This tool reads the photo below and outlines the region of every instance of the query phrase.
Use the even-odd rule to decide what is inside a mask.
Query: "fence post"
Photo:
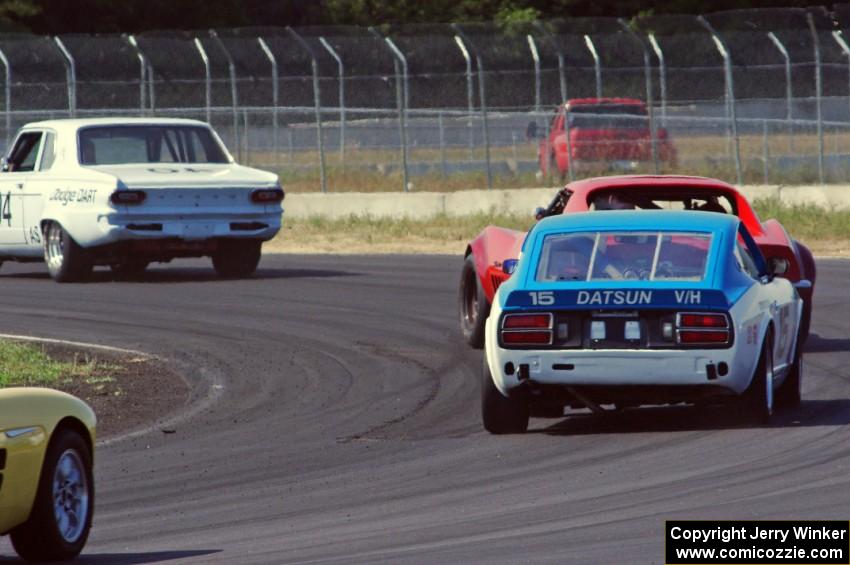
[[[824,138],[822,112],[822,74],[821,63],[820,42],[818,33],[811,13],[806,14],[808,26],[812,35],[815,63],[816,110],[818,145],[818,176],[820,184],[824,184]]]
[[[321,96],[319,76],[318,61],[315,53],[308,43],[291,27],[287,26],[286,30],[299,44],[310,57],[313,77],[314,100],[317,128],[317,139],[319,152],[320,168],[320,179],[321,189],[323,193],[327,193],[327,183],[325,165],[324,145],[321,112]]]
[[[439,142],[440,147],[441,167],[442,176],[445,178],[447,175],[446,148],[445,147],[445,135],[443,119],[443,113],[441,110],[438,114]]]
[[[662,124],[663,128],[667,126],[667,77],[665,57],[663,51],[654,34],[650,32],[647,35],[651,46],[659,62],[659,73],[661,113]]]
[[[769,140],[768,121],[763,119],[763,169],[764,183],[765,185],[769,184]]]
[[[403,180],[403,191],[407,192],[409,190],[407,126],[407,104],[408,100],[407,83],[407,61],[403,54],[395,45],[389,37],[384,37],[375,29],[370,26],[369,30],[378,40],[383,42],[388,48],[393,58],[396,81],[397,104],[399,117],[401,151]]]
[[[729,102],[729,108],[734,151],[733,151],[736,173],[737,182],[739,185],[743,183],[743,176],[740,149],[740,139],[738,133],[736,101],[734,91],[734,87],[731,58],[730,53],[724,41],[717,33],[713,27],[701,14],[697,19],[706,29],[712,37],[716,47],[724,62],[726,90],[726,95]]]
[[[209,124],[211,121],[211,105],[212,101],[211,84],[211,75],[210,62],[206,52],[198,37],[194,37],[194,43],[205,69],[205,98],[206,120]]]
[[[319,41],[322,45],[337,62],[339,81],[339,102],[340,124],[339,134],[340,154],[340,163],[343,168],[345,164],[345,136],[346,118],[345,95],[344,83],[345,71],[344,64],[342,59],[337,52],[324,37],[319,37]]]
[[[140,64],[140,91],[139,95],[140,105],[140,115],[144,115],[146,108],[146,86],[145,82],[147,66],[147,59],[139,47],[134,35],[128,35],[127,38],[128,43],[133,47]]]
[[[584,37],[585,43],[594,61],[595,72],[596,92],[596,98],[602,98],[602,86],[601,63],[599,56],[594,43],[589,35],[585,34]]]
[[[66,66],[66,74],[68,94],[69,114],[72,118],[76,116],[76,67],[74,58],[58,36],[53,39],[65,60]]]
[[[555,50],[558,61],[559,81],[561,99],[558,103],[564,103],[567,99],[567,89],[566,66],[564,53],[554,36],[539,21],[535,21],[533,24],[538,31],[548,40],[552,48]]]
[[[10,63],[4,52],[0,48],[0,60],[4,66],[5,80],[4,88],[5,92],[5,135],[6,145],[8,146],[11,141],[11,111],[12,107],[11,100],[11,80],[12,76]]]
[[[643,54],[646,95],[646,103],[648,116],[650,135],[650,145],[654,171],[657,175],[659,171],[659,162],[657,144],[657,135],[654,116],[651,70],[651,63],[649,51],[644,41],[634,30],[630,28],[627,22],[619,17],[618,22],[622,29],[636,41],[640,45]]]
[[[833,37],[840,47],[843,53],[848,59],[848,79],[850,79],[850,47],[845,40],[841,31],[833,31],[832,34]],[[850,101],[850,95],[848,96],[848,101]],[[848,92],[850,94],[850,89]]]
[[[535,76],[535,102],[534,104],[535,112],[539,113],[541,110],[541,66],[539,54],[534,38],[531,34],[527,34],[527,40],[531,54],[533,59]]]
[[[257,40],[262,50],[269,61],[271,66],[272,86],[272,116],[273,138],[273,149],[275,156],[274,160],[276,168],[280,169],[279,140],[279,82],[278,67],[276,59],[273,53],[266,42],[262,37],[258,37]]]
[[[456,32],[454,39],[466,63],[467,90],[468,108],[468,116],[467,120],[470,156],[470,161],[473,157],[474,146],[473,125],[472,117],[474,112],[474,84],[472,72],[472,59],[463,39],[463,34],[457,24],[451,24],[451,26]]]
[[[156,109],[155,86],[154,82],[155,80],[154,70],[151,64],[148,62],[147,66],[148,86],[148,97],[150,106],[150,110],[151,114],[154,114]]]
[[[793,94],[792,69],[790,56],[786,48],[779,38],[772,32],[768,32],[768,37],[783,57],[785,68],[786,92],[786,119],[788,123],[790,150],[793,151],[793,132],[794,128],[793,121]]]
[[[479,95],[481,107],[481,113],[483,124],[483,130],[485,150],[485,160],[487,184],[488,190],[492,189],[492,177],[490,148],[489,129],[486,98],[485,71],[483,61],[479,51],[475,45],[463,32],[457,25],[455,27],[458,33],[470,46],[474,53],[478,72],[479,90]]]
[[[227,60],[228,66],[228,70],[231,88],[232,117],[233,125],[233,136],[238,148],[238,153],[240,162],[243,158],[242,143],[240,143],[239,126],[238,96],[237,87],[237,80],[234,60],[231,55],[225,44],[214,30],[210,28],[209,35],[219,47]],[[246,153],[248,148],[245,148]]]

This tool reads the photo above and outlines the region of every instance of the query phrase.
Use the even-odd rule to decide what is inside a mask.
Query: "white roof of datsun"
[[[60,131],[75,131],[81,128],[92,126],[155,125],[177,125],[210,127],[207,123],[198,120],[178,118],[136,117],[106,117],[104,118],[90,118],[76,119],[78,118],[48,120],[28,123],[23,128],[48,128]]]

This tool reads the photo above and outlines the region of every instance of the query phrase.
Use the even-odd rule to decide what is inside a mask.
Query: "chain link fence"
[[[462,188],[548,186],[569,178],[620,171],[704,174],[742,183],[850,182],[850,6],[825,8],[736,10],[705,15],[551,20],[502,26],[490,23],[288,28],[273,27],[114,35],[44,37],[22,34],[0,34],[0,63],[3,69],[3,137],[7,143],[23,123],[47,118],[132,115],[189,117],[211,122],[239,161],[278,172],[289,191],[453,190]],[[626,108],[612,118],[611,107]],[[578,155],[594,155],[583,164]],[[564,102],[572,109],[563,119]]]

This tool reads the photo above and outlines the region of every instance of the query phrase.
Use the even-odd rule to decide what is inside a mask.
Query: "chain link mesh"
[[[260,27],[188,32],[157,32],[138,35],[68,35],[52,38],[21,34],[0,34],[0,58],[4,59],[3,127],[7,141],[21,124],[40,119],[72,116],[153,115],[187,117],[210,121],[240,161],[279,172],[293,190],[440,190],[478,186],[534,186],[556,184],[563,178],[618,171],[625,159],[609,153],[612,141],[579,136],[580,151],[610,154],[589,166],[553,167],[558,141],[547,140],[557,108],[570,101],[648,104],[645,114],[619,116],[643,149],[632,149],[627,171],[696,173],[749,182],[841,182],[850,179],[850,47],[850,5],[836,5],[831,13],[821,8],[734,10],[704,16],[653,16],[624,21],[611,18],[575,18],[500,26],[492,23],[391,25],[374,28],[334,26],[298,28]],[[676,158],[661,155],[670,146]]]

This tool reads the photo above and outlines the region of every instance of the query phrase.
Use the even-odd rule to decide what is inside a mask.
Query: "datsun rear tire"
[[[219,276],[227,278],[234,278],[247,277],[255,272],[261,258],[261,250],[262,242],[253,240],[226,240],[219,242],[218,249],[213,253],[212,258],[213,265]]]
[[[90,531],[94,506],[94,488],[91,453],[88,444],[78,432],[67,428],[60,428],[55,432],[46,452],[35,500],[28,521],[11,531],[11,541],[17,553],[24,559],[31,562],[67,560],[76,557],[84,547]]]
[[[749,386],[743,394],[743,399],[748,411],[759,423],[768,424],[773,414],[774,402],[773,385],[772,338],[769,332],[766,337],[755,373]]]
[[[779,407],[792,409],[799,407],[801,400],[801,392],[803,373],[804,368],[803,355],[801,350],[802,344],[798,342],[794,361],[789,370],[783,382],[777,390],[776,397],[776,403]]]
[[[481,396],[482,419],[485,430],[493,434],[504,434],[523,433],[527,431],[530,413],[528,401],[519,396],[515,397],[505,397],[494,384],[488,365],[485,358],[482,369]]]
[[[487,300],[475,267],[474,257],[471,253],[464,261],[460,281],[458,297],[458,312],[460,320],[460,329],[465,341],[472,347],[476,349],[483,349],[486,320],[489,314],[490,306]]]
[[[58,222],[51,222],[46,225],[43,241],[44,259],[51,277],[57,282],[76,282],[86,279],[91,273],[93,266],[89,253],[76,242]]]

